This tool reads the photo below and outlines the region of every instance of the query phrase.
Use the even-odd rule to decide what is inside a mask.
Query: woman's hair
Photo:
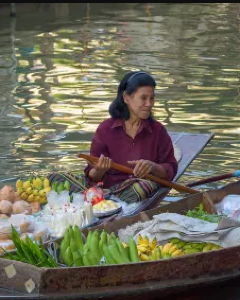
[[[130,118],[130,113],[128,107],[124,101],[123,97],[123,93],[125,92],[129,95],[133,94],[139,87],[148,86],[156,87],[156,83],[153,77],[147,73],[142,71],[139,71],[135,72],[130,72],[125,75],[122,79],[119,85],[118,89],[118,93],[116,98],[111,104],[109,107],[109,113],[113,119],[117,119],[118,118],[122,119],[127,120]]]

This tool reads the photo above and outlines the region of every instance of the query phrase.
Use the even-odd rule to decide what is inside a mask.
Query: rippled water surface
[[[130,3],[126,4],[72,4],[47,4],[19,4],[17,8],[18,14],[16,19],[10,18],[7,12],[8,7],[2,7],[0,15],[0,180],[10,180],[34,172],[46,173],[55,170],[65,170],[70,171],[83,168],[84,162],[75,157],[77,152],[89,149],[91,138],[98,124],[108,116],[108,105],[115,97],[118,84],[124,74],[131,70],[144,70],[150,72],[156,79],[158,86],[156,93],[157,100],[154,111],[156,118],[164,123],[169,130],[206,133],[213,132],[215,137],[181,177],[180,182],[185,183],[189,181],[233,171],[240,167],[240,130],[239,113],[240,107],[239,84],[240,57],[239,22],[239,8],[237,4],[228,3],[170,4],[163,3],[149,4]],[[225,183],[201,186],[208,189]]]

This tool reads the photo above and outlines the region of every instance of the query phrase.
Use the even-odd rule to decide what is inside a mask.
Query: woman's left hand
[[[135,166],[133,172],[134,176],[138,177],[143,178],[148,174],[152,173],[155,165],[155,163],[151,161],[147,160],[145,160],[141,159],[141,160],[128,161],[128,164]]]

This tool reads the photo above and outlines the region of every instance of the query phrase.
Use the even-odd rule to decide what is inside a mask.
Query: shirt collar
[[[151,133],[152,133],[151,122],[151,120],[145,119],[143,120],[141,120],[140,129],[139,127],[139,132],[141,132],[143,128],[145,128]],[[120,119],[116,119],[113,124],[111,128],[113,129],[119,127],[123,127],[124,129],[124,120]]]

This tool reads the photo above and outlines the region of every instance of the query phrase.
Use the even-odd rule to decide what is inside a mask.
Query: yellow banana
[[[40,202],[41,200],[41,196],[39,195],[35,197],[36,201]]]
[[[40,178],[36,177],[38,178],[33,179],[33,186],[38,190],[40,190],[42,186],[42,182]]]
[[[19,188],[16,193],[16,194],[20,196],[24,191],[24,189],[23,188]]]
[[[156,248],[157,244],[157,240],[155,236],[154,238],[150,244],[150,247],[152,250]]]
[[[145,236],[143,239],[142,244],[149,244],[149,240],[148,236]]]
[[[175,245],[173,245],[169,250],[168,252],[169,254],[170,255],[177,250],[178,250],[178,247]]]
[[[47,203],[47,198],[46,197],[40,197],[40,199],[38,201],[41,204],[46,204]],[[39,197],[39,196],[38,196]]]
[[[16,188],[17,190],[23,187],[23,181],[19,179],[20,180],[17,180],[16,184]]]
[[[169,256],[169,251],[173,245],[172,243],[168,243],[164,245],[161,251],[161,254],[163,258],[168,258]]]
[[[40,189],[39,194],[40,196],[45,197],[47,193],[46,193],[45,189],[41,190]]]
[[[149,261],[149,256],[145,255],[147,254],[141,253],[140,254],[140,260],[143,261]]]
[[[48,187],[43,190],[46,192],[46,196],[51,190],[51,187]]]
[[[137,248],[139,251],[144,253],[148,251],[150,249],[147,247],[145,247],[141,245],[137,245]]]
[[[175,257],[179,256],[184,255],[184,252],[181,250],[179,249],[175,251],[171,254],[171,257]]]
[[[142,244],[143,243],[143,239],[140,233],[138,236],[138,244]]]
[[[163,248],[163,252],[168,253],[170,249],[173,245],[172,243],[168,243],[164,245]]]
[[[50,182],[48,178],[45,178],[43,182],[44,189],[45,188],[49,188],[50,186]]]
[[[35,201],[35,196],[32,194],[30,194],[27,199],[28,202],[32,202]]]
[[[34,196],[38,196],[39,195],[39,191],[35,189],[33,191]]]
[[[28,195],[32,194],[32,187],[30,187],[25,190],[25,191]]]
[[[23,186],[22,186],[25,190],[29,188],[30,186],[31,188],[31,182],[29,181],[25,181],[24,183],[23,181]]]
[[[147,248],[149,248],[151,246],[147,243],[141,243],[143,244],[139,244],[136,246],[141,246]]]
[[[21,199],[26,200],[27,200],[27,199],[29,195],[25,192],[24,192],[20,195]]]

